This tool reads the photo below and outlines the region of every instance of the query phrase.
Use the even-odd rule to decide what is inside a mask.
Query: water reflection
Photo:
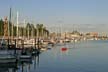
[[[38,55],[34,57],[34,70],[38,72],[39,66],[39,55]]]
[[[32,59],[26,59],[20,60],[16,62],[12,63],[0,63],[0,72],[31,72],[37,71],[38,72],[39,64],[39,54],[41,53],[38,53],[38,54],[32,57]],[[33,71],[33,70],[34,70],[35,71]]]
[[[108,51],[108,41],[107,43],[105,42],[102,43],[98,42],[83,42],[81,43],[76,43],[75,46],[72,44],[73,43],[65,45],[65,47],[67,47],[67,50],[63,50],[62,52],[61,48],[64,47],[64,45],[59,46],[55,46],[50,50],[46,50],[40,54],[40,53],[34,56],[33,56],[31,60],[22,60],[16,63],[12,67],[12,64],[5,64],[4,66],[0,63],[0,72],[104,72],[104,69],[107,72],[108,70],[108,57],[107,59]],[[74,47],[76,48],[73,48]]]
[[[0,63],[0,72],[16,72],[17,70],[17,63]]]
[[[29,60],[21,61],[21,64],[18,66],[21,67],[20,71],[17,72],[31,72],[33,70],[37,71],[37,70],[39,66],[39,54],[38,54],[34,56],[33,55],[32,60]]]
[[[21,69],[21,72],[30,72],[30,69],[31,65],[30,67],[31,62],[26,62],[28,63],[24,62],[21,62],[21,67],[20,65]]]

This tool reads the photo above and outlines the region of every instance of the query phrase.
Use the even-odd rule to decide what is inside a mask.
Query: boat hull
[[[0,58],[0,63],[12,63],[16,62],[16,58]]]

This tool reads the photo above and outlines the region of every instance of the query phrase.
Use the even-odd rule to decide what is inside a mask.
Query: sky
[[[38,23],[42,23],[46,25],[47,27],[51,27],[48,29],[52,30],[56,30],[56,31],[62,28],[62,32],[65,28],[65,30],[69,31],[73,29],[77,29],[83,31],[92,31],[107,32],[108,22],[108,0],[0,0],[0,18],[4,18],[4,17],[9,15],[9,10],[10,6],[12,8],[13,20],[14,22],[16,19],[16,13],[18,10],[19,14],[19,21],[22,22],[23,22],[24,19],[26,19],[26,22],[30,22],[35,24]],[[89,26],[91,27],[88,27]]]

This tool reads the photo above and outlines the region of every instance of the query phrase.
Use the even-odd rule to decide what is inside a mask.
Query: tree
[[[24,29],[23,27],[19,27],[19,35],[22,36],[23,36],[24,32],[23,28]]]
[[[43,24],[37,24],[36,27],[37,31],[37,35],[38,37],[42,37],[43,33]]]
[[[20,36],[26,36],[29,37],[27,38],[36,36],[39,37],[47,37],[49,34],[49,32],[43,24],[37,24],[35,28],[34,25],[34,24],[27,23],[26,27],[25,28],[23,27],[18,27],[19,30],[18,33]],[[11,22],[7,22],[9,23],[9,35],[12,36],[17,36],[17,26],[14,26]],[[0,23],[0,36],[3,36],[4,34],[4,22],[1,18]],[[7,31],[6,33],[8,33]]]
[[[17,36],[17,27],[15,25],[13,28],[13,35],[16,36]]]
[[[49,33],[49,32],[46,28],[45,26],[43,29],[43,35],[44,37],[48,37]]]
[[[27,23],[26,28],[27,37],[29,38],[30,37],[31,27],[30,23]]]
[[[47,37],[49,34],[49,32],[46,28],[46,26],[45,28],[43,24],[38,24],[36,25],[37,35],[39,37]]]
[[[31,37],[35,36],[35,28],[33,24],[31,24]]]
[[[3,36],[4,32],[4,22],[1,18],[0,23],[0,36]]]

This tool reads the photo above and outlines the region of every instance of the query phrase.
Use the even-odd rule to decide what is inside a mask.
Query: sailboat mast
[[[13,16],[13,12],[11,13],[12,19],[12,24],[11,22],[12,26],[12,35],[11,35],[13,39],[14,37],[14,30],[13,32],[14,28],[14,21]]]
[[[18,29],[19,21],[18,23],[19,18],[18,20],[19,16],[19,13],[17,11],[17,38],[18,36]]]
[[[8,39],[10,36],[10,30],[11,18],[11,9],[10,7],[10,11],[8,24]]]
[[[26,30],[25,32],[25,25],[26,23],[24,18],[24,24],[23,29],[24,27],[23,34],[23,38],[24,38]]]

